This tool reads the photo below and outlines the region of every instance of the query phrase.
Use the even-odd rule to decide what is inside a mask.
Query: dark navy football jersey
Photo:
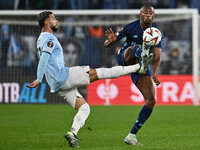
[[[126,37],[126,40],[123,46],[120,51],[121,52],[130,46],[137,44],[138,44],[142,45],[143,41],[142,37],[143,35],[144,30],[142,28],[140,24],[140,20],[138,20],[133,22],[129,24],[128,24],[118,32],[117,39],[117,41],[121,40],[122,38]],[[160,43],[157,45],[153,47],[156,47],[161,48],[163,37],[163,33],[162,35],[162,39]],[[152,27],[155,27],[153,24]]]
[[[142,38],[144,30],[142,28],[140,24],[140,20],[138,20],[136,21],[131,23],[126,25],[126,26],[119,31],[117,37],[117,41],[121,40],[122,38],[126,37],[126,40],[122,48],[120,49],[117,60],[119,65],[125,66],[124,59],[124,52],[127,48],[136,44],[138,44],[142,45],[143,41],[143,38]],[[134,83],[136,84],[139,79],[142,75],[136,72],[137,73],[131,73],[131,78],[133,82]],[[154,47],[162,48],[163,34],[162,35],[162,39],[160,43]],[[151,73],[149,67],[148,67],[145,75],[150,76],[151,76]],[[151,53],[153,49],[151,47],[150,53]],[[139,59],[142,56],[138,56]],[[152,27],[155,27],[153,24]],[[142,50],[141,51],[142,53]]]

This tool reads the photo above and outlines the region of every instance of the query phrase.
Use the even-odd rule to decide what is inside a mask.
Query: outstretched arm
[[[161,49],[157,47],[154,47],[154,54],[153,67],[152,78],[154,81],[157,87],[159,85],[160,83],[160,82],[158,78],[157,79],[157,74],[161,61]]]
[[[50,59],[50,54],[46,52],[43,52],[40,58],[37,71],[37,80],[34,80],[31,84],[26,86],[27,87],[31,88],[35,88],[37,86],[41,83],[46,69],[48,63],[49,57]]]
[[[111,44],[116,42],[117,41],[117,37],[116,32],[115,34],[111,28],[109,29],[105,32],[105,34],[107,38],[108,39],[104,42],[104,46],[106,47],[109,47]]]

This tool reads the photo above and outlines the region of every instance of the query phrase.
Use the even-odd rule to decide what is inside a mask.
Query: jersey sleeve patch
[[[51,40],[49,40],[45,43],[42,51],[43,51],[47,52],[51,54],[55,46],[55,41],[54,41],[50,39]]]
[[[47,44],[48,47],[51,48],[55,45],[54,44],[53,41],[49,41]]]

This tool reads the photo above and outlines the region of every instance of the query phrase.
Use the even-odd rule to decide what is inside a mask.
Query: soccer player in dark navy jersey
[[[153,62],[153,66],[152,75],[148,67],[144,72],[137,72],[131,74],[131,78],[134,83],[142,94],[145,100],[145,104],[140,112],[138,117],[133,127],[128,135],[125,139],[125,143],[133,145],[143,145],[137,140],[136,135],[138,131],[149,117],[151,114],[154,106],[156,102],[155,95],[155,91],[152,79],[157,86],[161,83],[157,77],[157,73],[161,60],[161,48],[162,40],[158,45],[151,47],[145,47],[142,37],[143,33],[147,28],[152,27],[156,27],[152,23],[155,15],[153,6],[146,5],[141,8],[139,16],[140,16],[140,20],[138,20],[126,25],[123,29],[122,27],[119,32],[115,33],[110,29],[106,31],[105,35],[107,36],[107,40],[103,43],[107,47],[120,40],[126,36],[126,40],[123,46],[119,51],[117,60],[119,65],[125,66],[137,63],[139,59],[143,59],[144,52],[148,50],[149,55],[154,55]]]

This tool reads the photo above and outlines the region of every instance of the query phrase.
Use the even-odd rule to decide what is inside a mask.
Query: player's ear
[[[141,10],[139,13],[139,17],[141,18]]]
[[[143,10],[143,7],[142,7],[139,12],[139,13],[140,18]]]
[[[49,22],[47,18],[44,22],[44,25],[48,26],[49,24]]]
[[[154,12],[153,19],[154,21],[155,18],[155,14]]]

